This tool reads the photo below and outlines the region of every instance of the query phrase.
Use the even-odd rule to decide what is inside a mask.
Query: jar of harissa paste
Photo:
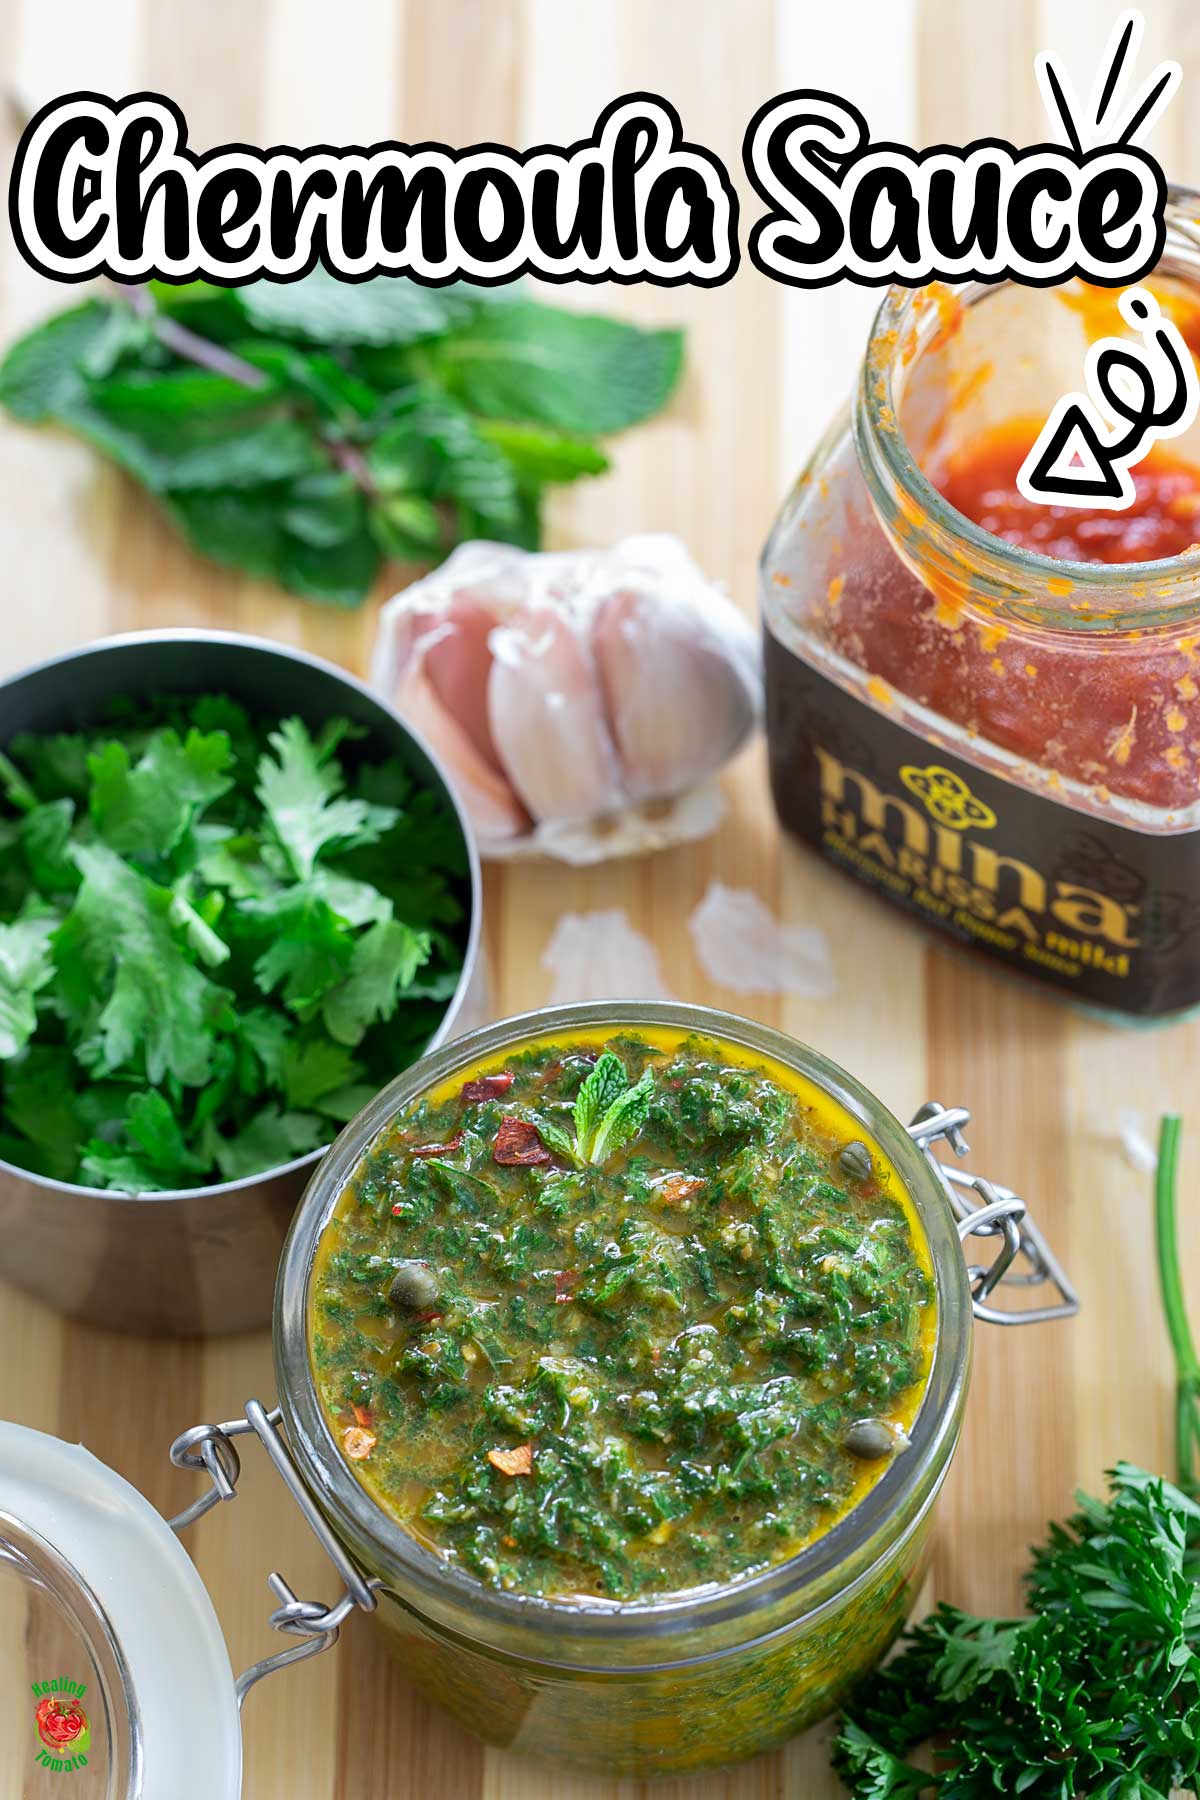
[[[768,733],[774,798],[782,821],[842,870],[948,936],[1112,1015],[1159,1020],[1200,1003],[1200,422],[1134,470],[1138,497],[1125,513],[1032,506],[1016,492],[1015,475],[1055,400],[1081,388],[1086,347],[1098,336],[1128,336],[1112,291],[1073,283],[1054,289],[1001,285],[890,291],[874,324],[852,409],[836,423],[794,488],[766,546],[762,567]],[[1200,198],[1172,189],[1164,257],[1146,284],[1200,355]]]
[[[781,1742],[836,1707],[849,1685],[881,1657],[904,1623],[919,1585],[934,1505],[959,1436],[970,1362],[972,1315],[1001,1322],[1068,1316],[1077,1302],[1018,1198],[937,1159],[931,1147],[942,1140],[962,1152],[963,1111],[928,1105],[908,1129],[846,1072],[774,1029],[697,1007],[630,1002],[551,1009],[494,1025],[432,1053],[381,1093],[342,1134],[311,1183],[294,1222],[280,1272],[274,1325],[279,1409],[248,1403],[245,1419],[186,1432],[171,1452],[179,1464],[208,1470],[214,1486],[184,1517],[233,1492],[235,1436],[256,1434],[333,1558],[346,1590],[331,1607],[302,1603],[274,1576],[282,1604],[273,1622],[311,1641],[283,1659],[320,1647],[355,1606],[373,1613],[390,1646],[420,1690],[486,1741],[581,1769],[616,1774],[683,1773],[737,1761]],[[865,1202],[906,1221],[924,1273],[918,1386],[900,1399],[906,1435],[805,1538],[757,1566],[662,1590],[647,1541],[631,1546],[651,1580],[632,1599],[576,1577],[574,1592],[502,1579],[488,1559],[470,1561],[470,1530],[436,1526],[456,1511],[428,1506],[420,1453],[404,1436],[422,1428],[413,1367],[433,1354],[446,1360],[456,1311],[491,1307],[505,1295],[464,1253],[457,1265],[449,1246],[478,1232],[511,1249],[512,1224],[497,1237],[482,1188],[521,1172],[479,1147],[516,1138],[510,1114],[530,1115],[525,1078],[577,1061],[592,1065],[610,1043],[631,1068],[647,1055],[667,1093],[689,1060],[744,1072],[754,1094],[767,1082],[797,1099],[800,1139],[824,1202],[842,1205],[832,1187],[855,1180]],[[501,1426],[519,1353],[495,1321],[475,1341],[458,1333],[488,1422],[475,1447],[496,1445],[481,1476],[516,1506],[553,1506],[555,1460],[590,1371],[575,1359],[566,1405],[520,1446],[527,1421]],[[590,1215],[587,1184],[573,1213],[557,1209],[568,1160],[541,1158],[531,1219],[571,1226]],[[555,1273],[568,1238],[531,1233],[538,1252],[517,1281],[563,1298],[588,1299]],[[674,1220],[646,1193],[627,1202],[637,1228],[648,1217],[688,1238],[706,1230],[704,1207]],[[348,1407],[338,1334],[357,1333],[363,1386]],[[430,1195],[451,1192],[439,1255],[429,1252]],[[697,1328],[686,1287],[681,1311],[668,1304],[657,1323],[675,1333]],[[960,1244],[988,1234],[998,1254],[968,1268]],[[701,1332],[723,1330],[724,1293],[705,1308]],[[573,1345],[585,1365],[596,1353],[588,1323]],[[430,1401],[450,1440],[462,1415]],[[560,1345],[546,1344],[552,1375],[564,1366]],[[655,1184],[644,1155],[631,1178]],[[800,1296],[792,1326],[803,1331],[808,1303]],[[446,1181],[426,1179],[432,1160],[445,1165]],[[438,1297],[412,1288],[414,1266]],[[1008,1312],[1004,1295],[1021,1295],[1021,1311]],[[780,1448],[803,1461],[812,1445]],[[689,1192],[673,1175],[671,1203]],[[541,1312],[553,1331],[558,1307]]]

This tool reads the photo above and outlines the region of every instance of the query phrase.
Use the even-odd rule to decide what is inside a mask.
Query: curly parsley
[[[857,1800],[916,1800],[930,1793],[950,1800],[1019,1795],[1031,1800],[1163,1800],[1176,1790],[1196,1791],[1200,1767],[1200,1506],[1196,1500],[1200,1444],[1200,1367],[1183,1300],[1175,1217],[1179,1119],[1163,1120],[1156,1189],[1158,1255],[1164,1307],[1177,1370],[1177,1483],[1120,1462],[1110,1474],[1107,1502],[1080,1495],[1078,1512],[1035,1549],[1027,1584],[1032,1616],[1008,1621],[977,1618],[945,1604],[905,1636],[899,1655],[869,1679],[848,1710],[834,1749],[834,1763]],[[934,1745],[929,1770],[907,1760],[916,1746]]]

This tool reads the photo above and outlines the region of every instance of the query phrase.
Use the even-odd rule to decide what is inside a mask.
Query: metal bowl
[[[0,1159],[0,1274],[62,1313],[113,1329],[179,1336],[237,1331],[268,1323],[280,1252],[298,1200],[324,1149],[251,1177],[201,1188],[130,1195],[51,1180]],[[468,820],[445,773],[424,744],[365,685],[331,664],[280,644],[230,633],[175,630],[106,638],[32,667],[0,684],[0,743],[24,731],[69,731],[95,721],[108,701],[122,695],[225,692],[260,716],[300,715],[312,727],[332,716],[347,717],[367,730],[360,753],[398,758],[451,806],[459,824],[468,860],[466,942],[462,975],[429,1049],[482,1020],[482,974],[478,972],[482,894],[478,855]]]

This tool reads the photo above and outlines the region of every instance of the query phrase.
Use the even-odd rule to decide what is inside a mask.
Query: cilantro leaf
[[[206,1140],[223,1178],[228,1181],[239,1180],[290,1161],[318,1147],[329,1138],[328,1128],[318,1116],[308,1113],[281,1111],[277,1105],[261,1108],[245,1128],[230,1138],[210,1129]]]
[[[285,891],[277,900],[245,903],[240,912],[270,926],[275,936],[253,965],[258,986],[265,994],[280,989],[283,1003],[298,1016],[305,1019],[315,1012],[325,994],[344,980],[354,954],[354,937],[324,899],[305,886]]]
[[[50,941],[57,924],[56,916],[35,914],[0,926],[0,1058],[13,1057],[23,1050],[37,1027],[36,996],[53,978],[53,967],[50,952]]]
[[[346,1045],[357,1045],[373,1021],[391,1018],[401,994],[412,982],[417,971],[428,959],[432,949],[429,932],[416,931],[400,920],[390,919],[374,923],[355,944],[348,975],[322,1002],[322,1017],[331,1037]]]
[[[229,740],[223,731],[206,734],[191,730],[184,741],[170,728],[154,735],[134,768],[126,744],[113,738],[87,759],[92,781],[90,811],[99,837],[112,848],[150,863],[174,849],[198,812],[226,793],[233,784],[228,772],[231,756]]]
[[[185,1084],[200,1085],[207,1079],[214,1038],[213,1028],[226,996],[190,963],[174,939],[169,920],[172,895],[128,867],[108,846],[78,844],[73,852],[84,878],[73,906],[52,940],[59,985],[69,1011],[89,1012],[97,1008],[95,1071],[105,1073],[137,1060],[143,1061],[148,1080],[156,1085],[168,1072]]]
[[[349,1084],[362,1068],[343,1045],[320,1037],[305,1042],[291,1041],[285,1046],[280,1063],[280,1080],[287,1106],[299,1110],[313,1107],[325,1097]]]
[[[83,1131],[74,1088],[74,1073],[70,1051],[62,1047],[38,1046],[35,1042],[18,1058],[0,1065],[5,1123],[18,1137],[4,1152],[12,1160],[55,1179],[72,1180],[78,1164],[78,1147]]]
[[[119,1188],[132,1192],[188,1186],[198,1176],[203,1176],[208,1167],[208,1159],[189,1148],[175,1113],[160,1092],[148,1091],[130,1095],[122,1131],[122,1144],[93,1139],[85,1149],[80,1178],[91,1185]]]
[[[136,1193],[192,1187],[260,1170],[317,1148],[392,1074],[420,1053],[437,1027],[461,969],[463,846],[452,813],[399,763],[366,766],[349,784],[340,749],[365,733],[346,719],[332,718],[311,732],[297,721],[262,725],[229,698],[210,696],[113,703],[113,724],[57,735],[20,734],[0,774],[9,809],[0,813],[0,1104],[0,1156],[54,1178]]]
[[[23,817],[19,830],[19,842],[32,879],[41,894],[52,895],[73,891],[78,884],[79,872],[68,852],[75,816],[74,802],[66,798],[37,804]]]
[[[395,820],[394,810],[359,799],[341,797],[344,781],[339,765],[319,752],[302,720],[289,717],[268,738],[275,756],[264,755],[259,762],[257,792],[277,839],[288,856],[297,877],[308,879],[322,850],[335,842],[344,847],[375,842]]]

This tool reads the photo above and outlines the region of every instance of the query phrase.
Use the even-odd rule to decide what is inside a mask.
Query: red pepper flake
[[[510,1449],[494,1449],[488,1451],[487,1456],[490,1463],[502,1473],[509,1476],[527,1476],[532,1473],[533,1461],[533,1448],[531,1443],[525,1443]]]
[[[413,1145],[408,1147],[412,1156],[422,1158],[436,1158],[451,1154],[458,1150],[462,1146],[463,1136],[461,1130],[445,1143],[433,1143],[422,1145]]]
[[[461,1098],[468,1103],[479,1103],[504,1095],[513,1084],[515,1077],[513,1073],[504,1071],[471,1080],[465,1083],[461,1090]]]
[[[373,1423],[373,1419],[370,1410],[352,1403],[351,1410],[358,1425],[365,1429],[370,1428]]]
[[[658,1189],[659,1197],[669,1205],[676,1205],[688,1199],[705,1186],[704,1178],[679,1174],[671,1176],[662,1182]]]
[[[556,1304],[569,1302],[573,1299],[574,1289],[579,1279],[579,1273],[575,1271],[560,1271],[555,1273],[554,1281],[555,1285],[555,1298]]]
[[[515,1166],[533,1166],[549,1163],[552,1155],[542,1141],[535,1125],[508,1115],[501,1120],[495,1141],[493,1156],[497,1164]]]

